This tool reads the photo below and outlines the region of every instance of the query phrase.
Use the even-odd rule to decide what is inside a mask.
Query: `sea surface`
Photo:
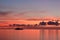
[[[11,29],[10,31],[10,29],[6,30],[5,29],[1,29],[0,32],[0,40],[60,40],[60,30],[48,30],[44,29],[46,30],[42,29],[37,30],[39,29],[31,29],[19,30],[15,30]]]

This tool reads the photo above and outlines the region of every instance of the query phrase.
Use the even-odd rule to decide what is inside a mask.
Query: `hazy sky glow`
[[[38,18],[37,19],[46,17],[50,18],[51,17],[55,17],[53,18],[57,17],[55,18],[60,17],[60,1],[58,0],[0,0],[0,20],[13,20],[11,19],[15,20],[20,19],[18,20],[23,19],[29,19],[33,18],[31,19],[36,18],[34,19]]]

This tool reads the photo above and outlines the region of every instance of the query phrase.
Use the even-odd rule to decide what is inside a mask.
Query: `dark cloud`
[[[2,11],[0,11],[0,16],[6,16],[11,13],[10,11],[6,12]]]
[[[20,12],[8,11],[0,11],[0,20],[9,19],[9,20],[12,19],[25,19],[25,17],[28,21],[34,21],[32,20],[37,21],[41,20],[40,19],[36,19],[33,17],[40,17],[40,13],[43,14],[41,13],[46,13],[46,11],[30,11]],[[32,18],[34,19],[29,19],[31,18]],[[28,19],[27,19],[27,18],[28,18]]]

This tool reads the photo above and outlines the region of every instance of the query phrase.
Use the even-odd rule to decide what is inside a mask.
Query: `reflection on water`
[[[40,30],[40,40],[60,40],[59,38],[60,36],[60,30]]]
[[[42,30],[0,30],[0,40],[60,40],[59,36],[60,38],[60,30],[56,31],[58,30],[46,30],[40,29]]]
[[[0,30],[0,40],[39,40],[39,30]]]

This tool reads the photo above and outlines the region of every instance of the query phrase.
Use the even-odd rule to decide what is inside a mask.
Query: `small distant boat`
[[[15,28],[15,30],[23,30],[23,28]]]

